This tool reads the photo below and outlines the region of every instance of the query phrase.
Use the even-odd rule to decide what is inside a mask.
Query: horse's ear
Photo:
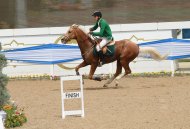
[[[75,24],[73,24],[72,27],[74,28],[78,28],[79,25]]]

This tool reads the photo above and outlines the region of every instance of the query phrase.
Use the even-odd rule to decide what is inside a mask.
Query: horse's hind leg
[[[115,85],[116,86],[120,85],[119,84],[119,80],[126,75],[125,73],[121,73],[117,78],[116,76]]]
[[[120,61],[117,61],[117,67],[116,72],[113,77],[112,77],[105,83],[103,87],[107,87],[118,75],[122,72],[122,67]]]
[[[131,68],[130,70],[129,63],[127,62],[121,62],[121,64],[123,67],[125,71],[125,73],[120,74],[116,79],[116,80],[115,82],[117,87],[119,84],[119,80],[126,75],[131,73]]]
[[[125,57],[122,61],[121,59],[121,64],[125,71],[125,75],[132,73],[131,72],[131,70],[129,66],[130,61],[126,61]]]

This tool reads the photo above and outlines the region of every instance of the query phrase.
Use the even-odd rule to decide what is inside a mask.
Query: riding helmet
[[[97,16],[101,18],[102,17],[102,13],[100,11],[96,11],[91,15],[93,16]]]

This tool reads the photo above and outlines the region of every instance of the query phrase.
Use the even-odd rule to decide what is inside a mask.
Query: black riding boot
[[[99,59],[99,67],[101,67],[103,65],[104,61],[103,53],[101,49],[98,53]]]

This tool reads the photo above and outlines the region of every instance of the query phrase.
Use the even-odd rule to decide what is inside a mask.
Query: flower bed
[[[2,107],[2,110],[6,112],[6,117],[4,122],[4,126],[7,128],[11,128],[18,127],[24,125],[22,124],[27,122],[27,119],[24,113],[23,114],[24,109],[18,109],[17,106],[13,105],[6,105]]]

